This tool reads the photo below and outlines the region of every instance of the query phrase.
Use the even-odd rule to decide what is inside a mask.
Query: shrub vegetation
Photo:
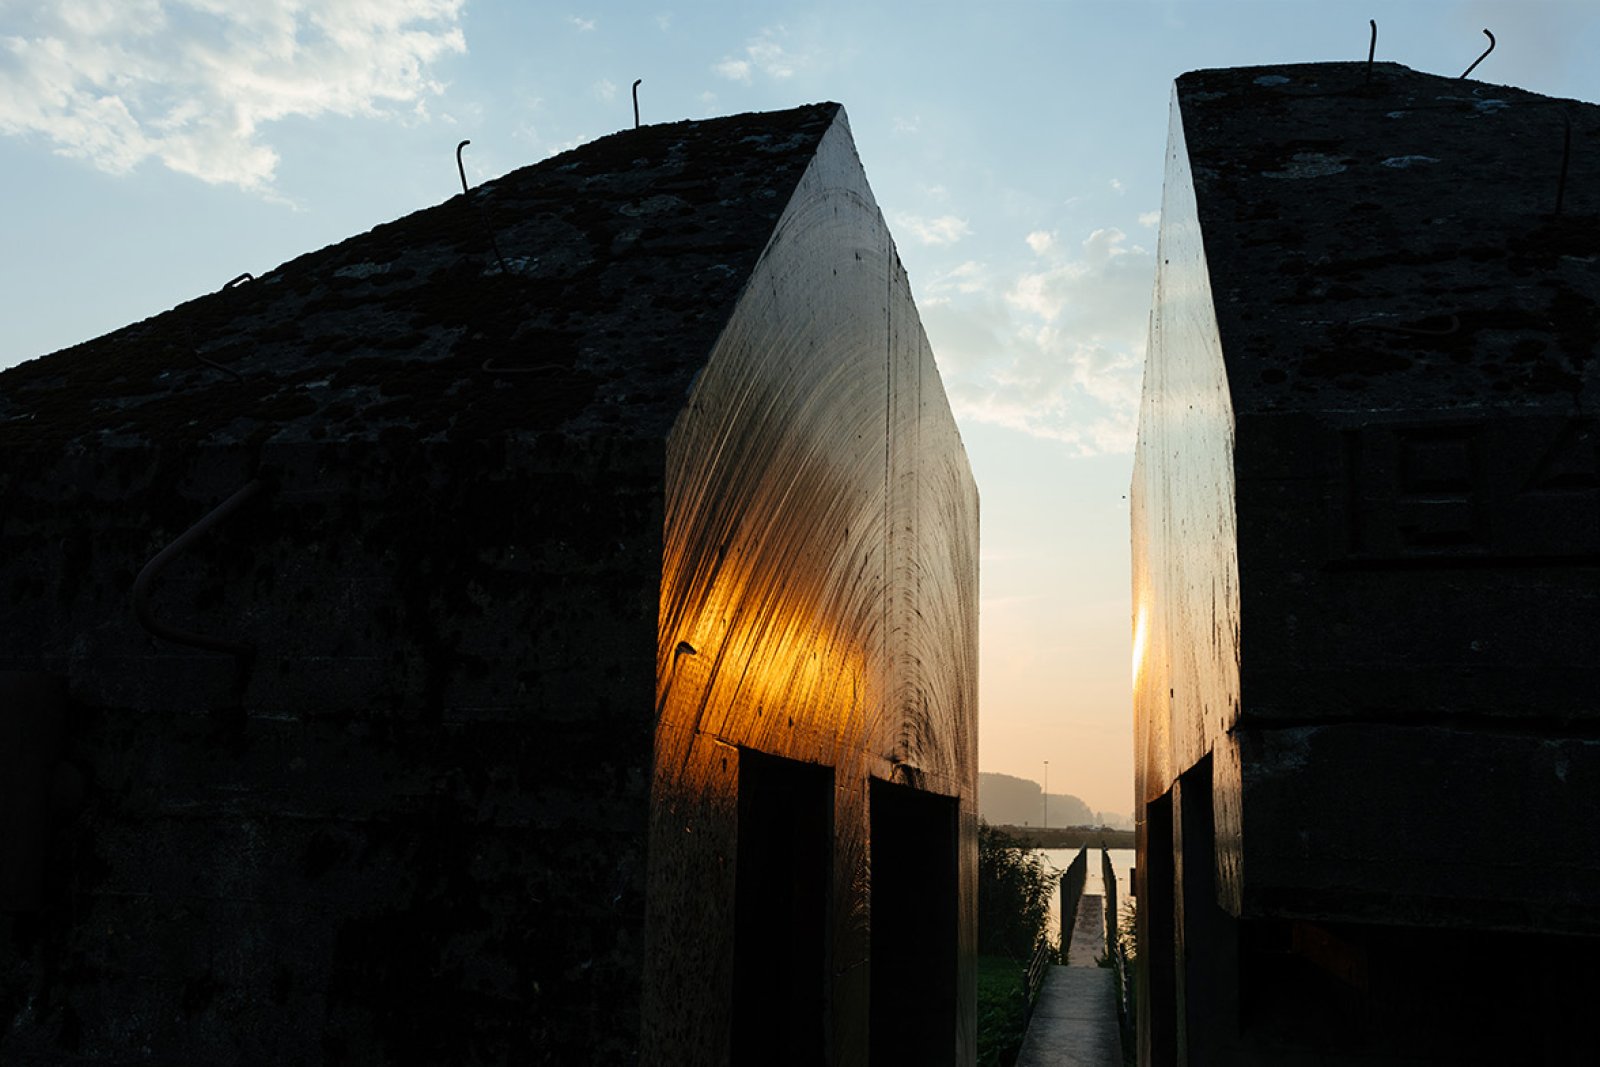
[[[1024,846],[1017,838],[980,822],[978,880],[978,1067],[1009,1067],[1015,1060],[1026,1028],[1027,1006],[1024,976],[1035,945],[1045,934],[1054,879],[1042,856]]]
[[[1020,960],[1025,967],[1039,938],[1044,935],[1055,881],[1041,854],[1023,846],[1019,840],[1004,832],[979,822],[978,902],[979,952],[986,955],[1001,955]]]

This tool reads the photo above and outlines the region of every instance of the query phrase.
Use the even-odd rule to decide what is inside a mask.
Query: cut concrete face
[[[0,1057],[106,1059],[138,1046],[187,1062],[423,1059],[438,1062],[724,1062],[737,1021],[732,1015],[741,752],[830,772],[828,848],[809,852],[806,885],[825,887],[826,971],[809,1026],[835,1063],[865,1063],[870,956],[868,779],[943,796],[958,815],[951,883],[959,919],[941,949],[970,993],[975,852],[976,492],[908,287],[836,104],[618,133],[119,332],[1,373],[0,669],[64,680],[71,699],[61,761],[83,780],[81,805],[47,824],[40,906],[14,916],[0,953],[0,1002],[10,1005]],[[154,569],[151,559],[244,485],[256,487]],[[952,1063],[970,1059],[975,1034],[969,1007],[951,1034]]]
[[[831,955],[838,1050],[859,1063],[867,1035],[870,913],[861,889],[872,881],[867,782],[871,777],[960,798],[961,943],[949,945],[952,961],[974,950],[976,719],[976,495],[957,433],[893,243],[869,190],[843,123],[825,133],[671,433],[667,451],[665,546],[659,633],[653,858],[681,851],[697,863],[652,863],[646,1016],[711,1057],[729,1032],[724,1005],[699,996],[698,984],[731,973],[735,948],[716,936],[732,891],[709,892],[703,875],[733,850],[734,823],[722,816],[739,793],[738,747],[835,767],[838,846],[833,854]],[[976,1048],[970,1010],[962,1008],[951,1050]],[[961,987],[971,994],[973,973],[962,963]]]
[[[1600,927],[1600,757],[1593,729],[1600,707],[1600,472],[1594,416],[1600,285],[1593,258],[1600,235],[1600,107],[1385,66],[1329,64],[1194,72],[1176,82],[1156,293],[1133,487],[1137,773],[1141,803],[1163,802],[1160,842],[1142,825],[1140,878],[1167,868],[1149,853],[1194,838],[1184,820],[1204,815],[1209,870],[1190,870],[1193,849],[1176,849],[1161,899],[1193,905],[1190,883],[1212,886],[1218,913],[1178,920],[1178,961],[1188,940],[1243,953],[1214,977],[1242,989],[1239,1018],[1272,958],[1398,960],[1376,929],[1441,928],[1463,933],[1415,934],[1418,945],[1495,929],[1585,945]],[[1209,1048],[1180,1022],[1154,1048]],[[1204,766],[1211,797],[1192,805],[1190,773]],[[1280,933],[1294,923],[1323,924],[1338,936]],[[1360,945],[1342,958],[1307,946]]]

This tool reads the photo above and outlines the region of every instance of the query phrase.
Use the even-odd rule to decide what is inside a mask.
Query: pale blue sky
[[[468,174],[475,183],[633,123],[629,87],[637,77],[645,123],[837,100],[845,104],[867,174],[895,236],[959,420],[983,498],[982,768],[1038,779],[1049,759],[1052,789],[1078,793],[1095,809],[1131,811],[1127,486],[1150,291],[1171,78],[1198,67],[1366,58],[1369,17],[1380,22],[1378,58],[1453,77],[1482,51],[1488,26],[1500,43],[1474,76],[1556,95],[1600,99],[1600,3],[1559,0],[1320,0],[941,3],[518,3],[470,0],[0,0],[0,189],[6,209],[0,252],[0,367],[84,340],[452,195],[458,188],[452,149],[466,137]]]

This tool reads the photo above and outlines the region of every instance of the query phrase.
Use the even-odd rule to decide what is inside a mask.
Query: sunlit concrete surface
[[[674,1041],[662,1063],[713,1062],[734,1018],[704,987],[730,987],[776,1017],[791,1016],[795,998],[824,998],[804,1025],[829,1027],[823,1046],[839,1062],[963,1062],[975,1053],[977,492],[902,266],[841,118],[823,135],[667,441],[663,559],[657,644],[657,707],[644,977],[646,1025]],[[819,904],[829,902],[819,947],[795,967],[782,955],[796,928],[779,910],[797,877],[776,863],[760,873],[728,865],[750,823],[743,805],[744,750],[828,768],[833,778],[824,817],[834,840]],[[739,911],[768,916],[741,939],[722,936]],[[770,1025],[749,1030],[745,1062],[775,1042]],[[788,823],[776,816],[764,834],[787,836]]]
[[[977,493],[909,287],[838,104],[647,127],[611,135],[182,305],[166,314],[0,373],[0,1063],[313,1063],[724,1064],[763,1038],[806,1062],[865,1065],[875,1042],[901,1042],[920,1064],[968,1064],[973,1057],[976,836]]]

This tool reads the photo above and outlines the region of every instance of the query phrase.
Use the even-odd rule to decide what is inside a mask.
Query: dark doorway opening
[[[828,919],[832,861],[834,776],[831,768],[740,750],[736,878],[734,987],[731,1056],[735,1066],[773,1064],[795,1067],[825,1064],[827,1058],[830,992]]]
[[[1140,925],[1140,969],[1144,977],[1139,998],[1142,1052],[1139,1062],[1161,1067],[1177,1062],[1177,1024],[1175,888],[1174,834],[1172,796],[1170,792],[1146,804],[1145,817],[1144,889],[1139,902],[1138,921]]]
[[[1231,1054],[1228,1046],[1237,1031],[1236,983],[1237,937],[1231,917],[1217,904],[1212,757],[1209,753],[1178,779],[1173,847],[1179,864],[1175,902],[1181,925],[1182,960],[1174,960],[1179,991],[1176,999],[1177,1061],[1197,1067],[1228,1062]]]
[[[870,1059],[876,1065],[916,1064],[940,1067],[957,1063],[958,804],[957,800],[873,779],[870,785],[871,912]]]

